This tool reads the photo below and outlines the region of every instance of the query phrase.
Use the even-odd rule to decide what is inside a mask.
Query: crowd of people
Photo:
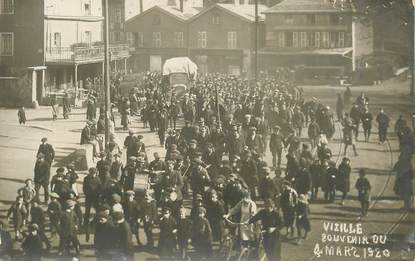
[[[369,100],[363,92],[354,101],[350,90],[338,95],[335,111],[315,97],[306,101],[302,89],[285,79],[267,79],[255,84],[231,75],[211,75],[198,79],[180,98],[176,93],[166,94],[160,74],[146,74],[142,84],[132,89],[128,97],[117,95],[111,98],[121,117],[120,125],[129,132],[123,144],[117,144],[115,136],[115,113],[111,113],[109,146],[104,145],[105,123],[105,112],[102,106],[97,117],[97,98],[92,91],[87,102],[87,123],[81,134],[81,144],[93,144],[93,156],[97,158],[96,167],[91,167],[82,182],[82,192],[76,187],[80,179],[73,165],[58,168],[51,178],[51,167],[55,155],[53,147],[43,138],[37,154],[34,178],[26,180],[7,216],[12,219],[16,240],[22,241],[22,248],[30,260],[40,260],[44,243],[50,251],[52,238],[59,237],[58,255],[80,254],[82,248],[77,235],[85,232],[87,243],[93,233],[93,245],[98,260],[134,260],[134,236],[138,245],[145,245],[147,249],[155,249],[161,259],[180,260],[196,259],[217,260],[224,257],[221,248],[230,237],[235,241],[230,250],[240,253],[245,249],[258,248],[261,242],[268,260],[281,260],[281,242],[289,240],[301,244],[311,229],[309,218],[310,204],[317,201],[335,203],[337,191],[341,192],[339,204],[343,205],[351,189],[351,161],[346,150],[351,145],[357,157],[356,143],[359,139],[359,125],[363,127],[364,141],[369,142],[373,117],[369,110]],[[147,155],[146,142],[143,136],[134,132],[131,119],[141,120],[144,128],[157,133],[166,155]],[[364,169],[360,169],[355,187],[361,206],[361,218],[367,216],[371,194],[371,185]],[[395,130],[401,142],[401,150],[410,155],[414,149],[407,142],[414,134],[401,117],[395,125]],[[382,108],[375,119],[378,124],[379,144],[386,141],[390,119]],[[334,155],[328,145],[337,133],[344,145],[343,157]],[[39,196],[40,187],[44,190],[45,211]],[[258,252],[253,251],[249,260],[258,259]],[[126,153],[126,163],[121,160],[122,153]],[[397,190],[407,196],[399,184]],[[47,237],[47,223],[52,236]],[[272,160],[267,162],[266,155],[272,155]],[[80,201],[83,195],[85,200],[83,208]],[[408,177],[402,174],[404,184]],[[4,256],[12,254],[5,250]]]

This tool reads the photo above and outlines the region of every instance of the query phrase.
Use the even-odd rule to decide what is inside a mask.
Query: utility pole
[[[415,95],[415,78],[414,80],[415,74],[415,49],[414,51],[415,45],[415,0],[412,0],[411,12],[410,13],[410,22],[409,22],[411,33],[410,32],[411,41],[410,50],[411,48],[410,55],[411,55],[410,62],[411,60],[410,65],[409,67],[411,71],[410,94],[413,98]]]
[[[105,147],[108,148],[110,132],[109,134],[109,127],[111,106],[110,95],[110,73],[109,40],[109,17],[108,12],[109,14],[108,0],[103,0],[104,6],[104,79],[105,101]]]
[[[258,7],[258,0],[255,0],[255,41],[254,45],[255,51],[254,61],[255,73],[255,85],[258,81],[258,66],[259,68],[258,59],[258,44],[259,26]]]

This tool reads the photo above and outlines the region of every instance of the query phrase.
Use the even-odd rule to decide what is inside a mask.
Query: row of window
[[[313,14],[301,15],[296,15],[288,14],[283,16],[283,21],[285,25],[293,25],[297,24],[308,25],[317,25],[315,24],[324,25],[337,25],[342,24],[344,20],[343,16],[338,14],[326,15],[317,15]]]
[[[130,45],[135,47],[140,48],[144,47],[144,32],[134,32],[132,33],[127,33],[127,39]],[[197,48],[207,48],[208,39],[206,31],[201,31],[197,33]],[[237,49],[237,32],[227,32],[227,49]],[[152,47],[157,48],[162,47],[162,32],[152,32]],[[184,36],[183,32],[174,32],[174,40],[176,48],[184,48]]]
[[[283,32],[281,31],[276,33],[272,32],[267,32],[267,42],[271,45],[275,45],[281,48],[306,48],[310,47],[321,48],[341,48],[345,47],[345,32]],[[274,44],[271,43],[274,42]]]
[[[13,14],[14,12],[14,0],[0,0],[0,14]]]

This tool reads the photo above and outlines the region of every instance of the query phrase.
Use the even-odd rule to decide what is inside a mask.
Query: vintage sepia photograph
[[[414,0],[0,0],[0,261],[192,261],[355,261],[360,260],[415,261],[415,141]]]

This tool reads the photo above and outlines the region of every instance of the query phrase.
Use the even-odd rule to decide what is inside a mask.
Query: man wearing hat
[[[51,236],[53,238],[55,237],[59,230],[59,222],[61,214],[62,208],[61,203],[57,200],[59,199],[59,195],[54,192],[50,192],[51,201],[49,204],[47,209],[47,213],[49,217],[50,222]]]
[[[347,194],[350,190],[350,180],[351,170],[350,159],[346,157],[345,156],[342,160],[342,161],[338,167],[338,169],[336,177],[336,190],[338,190],[342,192],[342,196],[341,205],[344,205],[344,200],[346,199],[347,195]]]
[[[127,159],[132,156],[138,156],[137,144],[138,140],[134,135],[134,131],[130,129],[129,131],[129,135],[125,138],[124,143],[124,148],[126,148],[127,152],[126,151]]]
[[[262,170],[264,176],[260,181],[259,188],[259,192],[261,197],[264,201],[264,202],[268,199],[270,199],[275,200],[277,196],[281,193],[278,188],[274,181],[272,179],[270,175],[271,170],[267,167],[263,167]]]
[[[245,141],[245,145],[247,146],[249,150],[254,151],[254,150],[263,155],[265,151],[265,145],[264,147],[262,136],[256,133],[257,132],[257,128],[253,126],[252,125],[249,129],[248,135]]]
[[[252,159],[252,155],[251,151],[245,151],[241,160],[241,166],[240,175],[249,187],[249,189],[253,198],[255,199],[257,195],[257,190],[259,182],[259,174],[257,166],[257,164],[253,158]]]
[[[272,154],[272,160],[274,169],[275,168],[280,168],[281,164],[282,155],[282,151],[284,147],[284,137],[282,133],[281,134],[280,126],[276,125],[278,126],[274,126],[273,131],[270,137],[269,147]]]
[[[92,128],[93,123],[89,121],[88,121],[85,126],[82,130],[81,134],[80,145],[87,144],[91,144],[93,147],[93,155],[95,158],[98,154],[97,145],[98,144],[96,139],[95,138]]]
[[[59,231],[60,239],[58,251],[58,255],[62,255],[65,251],[65,254],[69,254],[71,247],[71,243],[75,250],[77,255],[81,254],[80,253],[80,243],[77,236],[77,232],[79,228],[78,225],[79,224],[78,217],[74,210],[76,203],[73,199],[68,199],[65,203],[65,209],[62,213],[60,220],[60,226]]]
[[[83,192],[85,196],[85,206],[84,225],[87,229],[89,225],[91,207],[93,207],[95,211],[96,212],[97,212],[99,201],[102,193],[102,189],[103,189],[101,181],[98,176],[97,173],[96,168],[90,168],[89,171],[88,175],[84,178],[83,183]]]
[[[176,221],[172,215],[170,208],[164,208],[162,217],[160,221],[160,238],[158,248],[160,257],[163,259],[173,259],[174,252],[176,249],[176,243],[177,225]]]
[[[36,200],[39,200],[39,191],[41,187],[43,187],[44,193],[44,199],[46,203],[48,202],[49,198],[49,188],[50,170],[50,166],[49,162],[46,161],[44,155],[41,151],[38,155],[37,161],[36,161],[34,169],[34,181],[35,185],[36,197],[35,195]]]
[[[130,225],[126,221],[123,212],[114,212],[113,215],[114,220],[113,241],[113,245],[115,249],[116,253],[120,254],[120,259],[124,258],[128,261],[134,261],[134,256],[132,238],[132,233]]]
[[[175,200],[176,204],[175,205],[181,206],[183,199],[182,191],[183,185],[183,179],[181,175],[178,171],[174,169],[175,163],[174,161],[167,161],[167,169],[166,171],[161,178],[160,183],[162,191],[163,190],[168,194],[172,193],[176,193],[177,197]],[[174,209],[174,215],[175,217],[178,213],[178,209]]]
[[[210,183],[210,178],[206,169],[202,166],[203,162],[199,159],[197,158],[192,161],[192,164],[190,172],[190,182],[193,194],[193,199],[195,199],[196,195],[199,194],[204,195],[205,191],[205,186],[208,186]]]
[[[205,216],[207,211],[204,207],[200,207],[197,209],[198,215],[193,221],[192,234],[192,243],[195,248],[195,250],[197,257],[196,259],[202,260],[204,258],[209,259],[212,255],[212,241],[213,239],[212,234],[212,230],[210,224],[208,220]]]
[[[71,188],[75,193],[77,195],[78,195],[78,191],[77,188],[76,183],[79,177],[75,170],[75,168],[74,164],[68,164],[66,168],[67,168],[67,173],[65,174],[66,178],[68,181]]]
[[[138,170],[137,165],[137,158],[134,156],[130,156],[128,159],[127,164],[123,171],[123,175],[121,180],[124,190],[133,190],[134,185],[134,181],[135,175]]]
[[[118,181],[122,180],[121,179],[122,174],[123,170],[123,165],[120,158],[121,155],[119,153],[115,153],[114,156],[114,160],[110,168],[110,177]]]
[[[266,208],[262,209],[247,221],[247,224],[252,224],[261,221],[262,227],[261,231],[265,231],[263,235],[263,239],[262,243],[264,247],[266,255],[268,260],[273,260],[278,261],[282,260],[281,257],[281,243],[279,239],[279,230],[284,226],[283,221],[278,211],[275,207],[272,199],[268,199],[264,201],[264,207]]]
[[[229,133],[227,138],[225,147],[227,152],[229,153],[229,160],[230,162],[234,162],[236,156],[240,156],[242,153],[245,146],[245,140],[242,138],[237,126],[233,125],[231,133]]]
[[[43,246],[41,238],[39,234],[39,227],[35,224],[31,224],[29,227],[29,234],[24,240],[22,244],[22,248],[25,254],[26,259],[28,260],[41,261],[42,258]]]
[[[44,136],[41,140],[41,144],[39,146],[37,154],[37,157],[39,157],[39,154],[43,154],[45,161],[51,166],[55,156],[55,151],[52,145],[48,143],[48,139],[45,137]]]
[[[31,220],[31,224],[34,225],[38,226],[38,233],[41,239],[45,244],[48,250],[52,249],[51,248],[51,244],[45,233],[44,226],[45,228],[45,214],[44,210],[40,207],[38,202],[33,200],[32,205],[30,212]]]
[[[62,203],[67,197],[67,196],[71,190],[70,186],[69,181],[64,173],[65,171],[64,167],[60,167],[56,170],[56,174],[52,177],[51,184],[51,190],[52,192],[56,192],[60,197]]]
[[[165,149],[168,151],[172,149],[172,145],[176,144],[177,145],[179,141],[177,134],[176,136],[176,131],[172,129],[171,129],[169,130],[168,131],[168,135],[165,142]]]
[[[185,126],[181,129],[180,136],[184,138],[187,143],[190,143],[191,140],[196,138],[197,136],[197,134],[195,128],[191,126],[191,122],[189,121],[185,121]]]
[[[109,256],[112,248],[113,250],[113,235],[114,225],[110,216],[106,211],[98,211],[95,225],[94,244],[95,252],[98,261],[105,260],[111,260],[116,257]]]

